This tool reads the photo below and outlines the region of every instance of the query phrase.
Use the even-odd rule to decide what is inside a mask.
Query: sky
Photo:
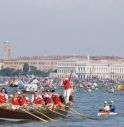
[[[0,45],[5,41],[10,41],[11,47],[12,57],[25,56],[36,56],[69,55],[107,55],[124,56],[124,0],[0,0]],[[0,52],[0,57],[2,57],[2,48]]]

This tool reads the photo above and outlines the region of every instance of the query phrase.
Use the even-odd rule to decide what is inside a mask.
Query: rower
[[[26,97],[26,94],[22,92],[20,96],[19,97],[18,102],[19,100],[19,105],[22,106],[26,106],[28,103],[29,99],[30,98]]]
[[[110,108],[108,102],[106,101],[105,100],[103,110],[106,112],[110,112]]]
[[[99,112],[109,112],[110,110],[110,109],[109,105],[107,101],[105,101],[102,109],[99,109]]]
[[[11,106],[13,110],[19,109],[19,94],[21,94],[16,91],[18,90],[13,90],[13,95],[10,95],[11,99],[12,99],[11,102]]]
[[[116,108],[114,104],[114,101],[110,101],[109,108],[110,106],[110,112],[115,112]]]
[[[69,79],[67,78],[65,78],[64,82],[63,80],[64,90],[64,95],[65,103],[66,105],[69,101],[69,97],[71,93],[71,84]]]
[[[5,88],[2,88],[0,92],[0,106],[2,106],[4,104],[8,101],[8,97],[7,92]]]
[[[32,96],[31,102],[35,105],[34,106],[38,107],[42,107],[42,99],[41,94],[40,96],[36,90]]]
[[[53,105],[51,97],[52,96],[50,91],[48,90],[47,89],[43,97],[45,104],[46,107],[50,107],[50,109]]]
[[[63,104],[62,103],[60,99],[58,94],[54,92],[56,91],[54,90],[52,90],[52,97],[51,97],[55,107],[59,107]]]

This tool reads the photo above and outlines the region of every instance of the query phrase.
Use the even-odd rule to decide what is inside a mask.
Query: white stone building
[[[72,59],[68,59],[61,61],[60,60],[57,64],[57,69],[58,77],[63,77],[65,74],[67,78],[73,71],[73,74],[76,74],[78,77],[79,78],[97,77],[103,79],[109,78],[110,79],[124,79],[124,60],[90,60],[88,56],[88,59],[81,60],[73,58]]]

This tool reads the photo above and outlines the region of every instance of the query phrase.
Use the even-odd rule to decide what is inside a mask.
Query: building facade
[[[52,70],[56,70],[57,68],[57,73],[58,77],[62,77],[64,75],[68,76],[72,73],[74,73],[80,78],[95,77],[93,76],[100,78],[123,79],[124,77],[124,59],[123,57],[111,56],[94,56],[90,57],[84,56],[70,56],[72,55],[66,56],[41,56],[29,57],[25,57],[11,58],[11,47],[9,42],[7,41],[3,43],[3,59],[0,60],[0,69],[3,68],[8,68],[21,69],[22,71],[24,63],[28,63],[30,65],[28,66],[33,66],[37,68],[39,70],[45,71]]]
[[[66,59],[68,60],[60,61],[57,63],[57,69],[58,77],[63,77],[65,75],[68,77],[72,72],[78,76],[78,78],[82,78],[83,79],[91,77],[91,78],[93,77],[97,77],[103,79],[109,78],[110,79],[124,79],[124,60],[121,59],[117,60],[110,60],[112,59],[106,60],[92,60],[86,59],[82,60],[76,59]]]
[[[21,69],[22,71],[24,63],[28,63],[29,67],[32,66],[36,67],[39,70],[45,71],[52,70],[56,70],[57,68],[57,62],[61,60],[67,59],[72,57],[74,56],[69,55],[71,56],[41,56],[25,57],[11,58],[11,49],[10,44],[8,41],[4,42],[2,48],[3,46],[3,59],[0,60],[3,68],[8,68]],[[82,58],[84,56],[77,56],[78,58]]]
[[[37,69],[44,71],[52,70],[56,70],[57,68],[57,62],[61,60],[67,59],[73,57],[71,56],[42,56],[38,57],[20,57],[13,59],[3,60],[3,68],[10,68],[21,69],[22,71],[24,63],[28,63],[30,65],[28,66],[33,66],[37,67]]]

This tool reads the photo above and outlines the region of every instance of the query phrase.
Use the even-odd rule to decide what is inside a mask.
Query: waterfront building
[[[22,71],[24,63],[28,63],[30,68],[30,66],[32,66],[36,67],[39,70],[46,71],[53,70],[51,71],[57,70],[57,73],[58,77],[61,77],[66,74],[66,76],[69,76],[71,73],[76,74],[72,76],[78,76],[78,78],[84,78],[93,77],[104,78],[119,79],[123,79],[124,77],[124,59],[123,57],[111,56],[86,56],[76,56],[72,55],[64,56],[39,56],[27,57],[23,57],[11,58],[11,50],[10,43],[7,41],[3,43],[3,59],[0,60],[0,69],[3,68],[8,68],[21,69]],[[51,74],[51,76],[56,76],[56,74]]]
[[[74,74],[78,76],[78,78],[82,78],[82,79],[95,77],[103,79],[108,79],[106,78],[113,79],[124,79],[124,59],[120,59],[120,58],[118,59],[113,57],[113,59],[99,59],[95,60],[93,59],[89,59],[89,57],[86,57],[88,58],[83,60],[72,58],[73,59],[68,59],[61,61],[60,60],[57,64],[57,69],[58,77],[60,77],[60,78],[66,75],[67,78],[73,71],[73,75]]]
[[[70,55],[71,56],[39,56],[27,57],[23,57],[11,58],[11,49],[10,44],[7,40],[5,43],[4,41],[2,48],[3,46],[3,59],[1,59],[1,62],[3,66],[1,67],[6,68],[8,68],[21,69],[22,71],[24,63],[28,63],[29,67],[32,66],[36,67],[38,70],[47,71],[52,70],[52,71],[57,69],[57,62],[60,60],[68,59],[69,58],[74,57]],[[77,58],[81,58],[84,56],[77,56]]]
[[[57,69],[57,62],[61,60],[67,59],[72,57],[74,56],[37,56],[35,57],[21,57],[5,60],[3,60],[3,68],[10,68],[21,69],[22,71],[24,63],[28,63],[30,67],[31,66],[37,67],[37,69],[44,71],[52,70],[52,71]],[[79,58],[82,56],[76,56]]]

